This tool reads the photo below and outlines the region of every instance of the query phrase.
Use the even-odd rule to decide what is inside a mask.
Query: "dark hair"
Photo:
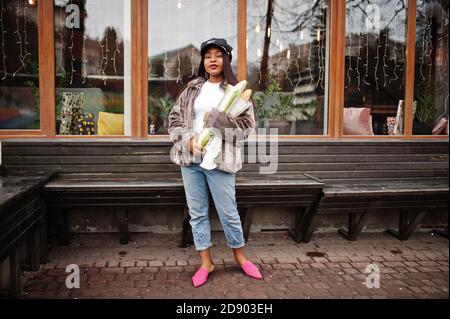
[[[223,69],[224,79],[227,84],[235,85],[239,82],[232,69],[230,59],[228,55],[220,48],[218,47],[222,52],[223,53],[222,58],[223,56]],[[205,57],[204,54],[201,58],[197,76],[190,79],[191,80],[195,78],[201,77],[207,80],[207,76],[204,64]]]

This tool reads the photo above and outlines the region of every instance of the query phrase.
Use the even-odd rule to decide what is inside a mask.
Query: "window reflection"
[[[405,83],[406,31],[407,1],[400,1],[378,0],[373,1],[361,0],[348,0],[346,12],[345,85],[344,135],[403,135]]]
[[[39,78],[38,55],[38,5],[37,1],[0,0],[0,129],[40,129],[39,108]]]
[[[192,76],[197,75],[200,59],[200,46],[202,42],[213,37],[226,39],[229,44],[234,48],[233,53],[232,67],[235,75],[237,71],[237,0],[223,0],[219,1],[207,0],[192,0],[188,1],[170,0],[150,0],[149,5],[149,49],[148,75],[149,99],[148,103],[149,125],[149,135],[162,134],[167,134],[168,122],[168,115],[177,97]]]
[[[128,121],[124,119],[130,111],[131,106],[129,77],[131,69],[130,44],[130,2],[126,0],[55,0],[55,47],[56,81],[57,134],[62,135],[129,135]]]
[[[254,99],[256,103],[255,114],[260,128],[277,128],[280,135],[321,135],[326,134],[327,102],[325,98],[327,89],[328,63],[327,55],[328,41],[327,25],[328,17],[328,1],[321,0],[312,2],[296,0],[283,1],[265,0],[248,0],[247,57],[248,68],[247,75],[250,86],[255,92]]]
[[[419,0],[417,9],[416,48],[415,71],[415,99],[416,105],[413,129],[413,134],[420,135],[448,135],[449,78],[448,74],[449,68],[448,51],[449,5],[449,1],[431,0]]]

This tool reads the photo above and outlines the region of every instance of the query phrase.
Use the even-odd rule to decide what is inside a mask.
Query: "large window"
[[[56,113],[56,133],[60,135],[130,135],[131,93],[130,79],[131,67],[131,43],[130,0],[54,0],[55,29]]]
[[[251,87],[255,91],[254,98],[256,103],[255,114],[259,128],[277,128],[279,135],[320,135],[327,134],[327,120],[328,62],[328,17],[329,13],[328,2],[324,0],[312,1],[289,0],[285,1],[263,0],[248,0],[247,45],[247,77]]]
[[[175,0],[150,0],[148,11],[149,22],[148,65],[148,113],[149,135],[167,134],[168,122],[167,117],[179,93],[191,78],[197,74],[200,58],[200,46],[202,42],[212,37],[225,38],[234,49],[233,54],[232,65],[235,75],[237,70],[237,1],[233,0],[191,0],[187,1]]]
[[[448,135],[449,78],[448,42],[449,28],[449,1],[445,0],[419,0],[417,9],[416,48],[415,71],[415,112],[413,130],[413,134],[420,135]]]
[[[39,75],[38,52],[38,1],[0,0],[0,129],[40,129],[39,94]]]
[[[346,16],[345,81],[344,135],[403,135],[405,87],[406,61],[406,35],[407,1],[376,0],[372,1],[362,0],[347,0]]]

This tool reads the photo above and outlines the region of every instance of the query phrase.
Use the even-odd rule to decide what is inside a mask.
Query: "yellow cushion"
[[[124,135],[124,114],[118,114],[103,112],[99,112],[98,125],[98,135]]]

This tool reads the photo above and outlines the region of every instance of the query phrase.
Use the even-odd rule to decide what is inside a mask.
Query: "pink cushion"
[[[370,108],[344,108],[344,135],[374,135],[372,125],[372,116],[370,113]]]

